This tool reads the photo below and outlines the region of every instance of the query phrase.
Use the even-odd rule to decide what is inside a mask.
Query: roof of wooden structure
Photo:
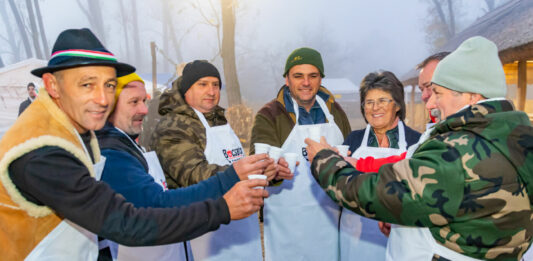
[[[518,60],[529,59],[533,59],[533,29],[533,1],[529,0],[511,0],[480,18],[469,27],[465,29],[449,40],[438,52],[445,51],[453,51],[464,41],[473,36],[483,36],[493,41],[497,46],[502,64],[510,63]],[[403,85],[416,85],[418,80],[418,71],[414,69],[406,73],[402,78]]]

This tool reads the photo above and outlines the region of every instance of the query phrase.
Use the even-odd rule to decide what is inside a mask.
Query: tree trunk
[[[485,0],[485,2],[487,6],[487,13],[492,11],[493,9],[494,11],[495,5],[495,0]]]
[[[106,44],[106,37],[101,8],[100,0],[88,0],[89,11],[90,11],[91,16],[89,19],[93,21],[91,23],[96,30],[99,38],[104,45]]]
[[[445,29],[446,39],[450,39],[452,35],[448,26],[447,20],[443,10],[441,4],[438,0],[433,0],[433,2],[437,11],[438,15],[439,18],[441,22],[445,27]]]
[[[453,5],[451,0],[446,1],[448,2],[449,20],[449,24],[450,38],[454,36],[456,32],[455,19],[454,14]]]
[[[28,38],[25,29],[22,19],[13,0],[8,0],[9,3],[16,21],[18,29],[22,39],[27,58],[31,58],[33,55],[30,47]]]
[[[226,84],[225,83],[228,99],[228,105],[230,106],[240,104],[242,103],[241,98],[240,86],[239,85],[236,67],[235,52],[235,25],[236,21],[235,16],[235,9],[233,0],[221,0],[221,8],[223,28],[222,45],[221,55],[223,62],[224,73]]]
[[[39,40],[39,35],[38,37],[39,32],[37,28],[37,24],[35,20],[35,14],[33,10],[33,6],[31,2],[31,0],[26,0],[26,5],[28,13],[30,24],[31,31],[30,33],[33,43],[35,52],[38,59],[42,59],[44,58],[41,50]]]
[[[106,45],[105,32],[102,17],[101,9],[100,4],[100,0],[87,0],[88,8],[84,7],[80,0],[77,0],[78,5],[87,18],[90,24],[92,31],[103,44]]]
[[[8,43],[12,51],[13,55],[15,61],[20,61],[21,59],[20,49],[18,45],[16,44],[15,39],[15,35],[12,26],[10,26],[10,22],[8,17],[7,10],[5,7],[5,2],[3,1],[1,2],[0,11],[0,15],[2,16],[2,20],[6,30],[7,34]]]
[[[127,17],[125,13],[125,10],[123,0],[121,0],[119,1],[122,19],[122,24],[124,35],[124,41],[126,45],[126,57],[133,57],[133,55],[131,51],[129,34],[127,33],[129,32],[128,25]]]
[[[43,46],[43,50],[45,58],[48,59],[50,58],[51,50],[48,45],[44,26],[42,18],[42,14],[40,10],[39,0],[35,0],[34,2],[35,6],[35,11],[37,15],[37,20],[38,22],[41,39]]]
[[[133,28],[133,34],[134,40],[133,38],[134,46],[134,54],[136,62],[136,66],[142,66],[143,62],[142,56],[143,57],[140,46],[140,40],[138,22],[137,14],[138,14],[137,10],[136,1],[131,1],[132,5],[132,10],[133,16],[132,14]]]

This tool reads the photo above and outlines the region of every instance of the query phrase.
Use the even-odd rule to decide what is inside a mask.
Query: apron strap
[[[402,121],[401,120],[398,122],[399,136],[399,141],[398,146],[400,150],[405,151],[407,150],[407,144],[405,134],[405,127]]]
[[[334,118],[333,116],[329,111],[326,104],[322,98],[318,95],[316,95],[315,98],[316,101],[319,105],[327,119],[329,123],[334,123]],[[299,111],[297,103],[293,97],[291,95],[291,99],[293,103],[293,107],[296,118],[296,124],[294,125],[298,125],[299,113]]]
[[[205,128],[206,130],[211,128],[208,123],[204,115],[200,112],[194,108],[191,107],[195,112],[198,117]]]

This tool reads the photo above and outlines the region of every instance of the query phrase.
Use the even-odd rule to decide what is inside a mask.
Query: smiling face
[[[396,115],[400,108],[394,101],[391,94],[387,92],[380,89],[370,89],[366,94],[365,101],[364,99],[365,104],[369,103],[373,103],[372,106],[364,105],[364,115],[369,124],[377,131],[380,130],[388,130],[393,128],[397,116]]]
[[[185,100],[189,106],[196,109],[202,113],[206,113],[211,111],[218,105],[220,98],[220,82],[217,77],[207,76],[199,79],[189,88],[185,94]]]
[[[79,133],[84,133],[90,130],[94,130],[101,129],[104,125],[110,112],[110,109],[113,103],[115,88],[117,84],[115,68],[107,66],[84,66],[58,71],[54,73],[46,73],[42,76],[47,91],[53,100],[57,105],[67,116]]]
[[[146,104],[147,96],[144,84],[138,81],[134,81],[127,84],[119,95],[115,109],[108,120],[116,127],[122,130],[129,135],[137,135],[141,133],[143,120],[148,113],[148,109]]]
[[[309,111],[313,104],[314,104],[315,98],[321,84],[321,78],[318,68],[312,65],[308,64],[303,64],[294,66],[290,69],[286,77],[286,84],[289,88],[292,96],[296,101],[299,105],[305,108]]]

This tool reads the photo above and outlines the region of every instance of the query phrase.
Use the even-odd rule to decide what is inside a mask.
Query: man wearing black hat
[[[262,190],[252,190],[253,186],[264,186],[267,182],[251,181],[243,183],[246,188],[226,194],[223,198],[192,204],[186,208],[138,209],[103,183],[98,182],[105,160],[101,155],[93,130],[102,128],[113,104],[117,77],[131,73],[135,70],[132,66],[118,62],[111,52],[106,50],[94,35],[87,29],[62,31],[55,43],[48,66],[34,70],[31,73],[43,79],[45,89],[8,131],[0,142],[0,251],[6,260],[40,260],[45,257],[51,260],[96,260],[99,248],[96,235],[127,245],[151,245],[172,243],[191,239],[227,223],[232,219],[243,218],[258,210],[266,193]]]
[[[207,61],[196,60],[187,64],[180,79],[174,84],[173,89],[163,94],[160,101],[159,112],[162,116],[152,136],[152,145],[159,158],[167,180],[167,184],[171,188],[188,186],[209,178],[226,169],[233,163],[245,157],[244,151],[239,139],[228,124],[224,114],[224,109],[219,106],[221,84],[220,75],[217,69]],[[191,247],[195,260],[262,260],[262,254],[258,219],[255,214],[248,218],[229,225],[217,231],[209,233],[197,239],[191,241]],[[270,181],[278,173],[291,173],[285,165],[271,163],[264,171]]]

